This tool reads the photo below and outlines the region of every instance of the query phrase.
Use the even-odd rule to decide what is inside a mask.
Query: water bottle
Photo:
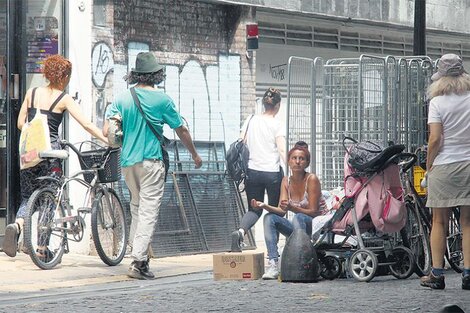
[[[427,187],[427,170],[424,175],[424,178],[422,179],[420,185],[422,189],[423,187],[423,189]]]

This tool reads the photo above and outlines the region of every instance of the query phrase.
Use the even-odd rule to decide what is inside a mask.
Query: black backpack
[[[248,131],[249,124],[251,121],[252,116],[249,121],[246,129],[244,138],[242,140],[241,138],[232,143],[229,148],[226,154],[226,158],[227,172],[232,179],[235,183],[240,193],[245,190],[245,181],[247,177],[248,164],[249,156],[249,151],[247,146],[245,142],[246,135]]]

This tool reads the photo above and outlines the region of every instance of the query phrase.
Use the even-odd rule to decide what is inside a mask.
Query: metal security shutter
[[[238,228],[240,220],[246,210],[243,202],[234,183],[225,172],[225,144],[221,142],[194,142],[197,150],[203,160],[203,168],[194,171],[191,155],[179,141],[168,149],[170,160],[170,169],[152,243],[153,253],[158,257],[200,253],[228,251],[230,247],[230,233]],[[128,227],[130,224],[129,193],[123,179],[115,186],[128,213]],[[256,248],[253,235],[250,230],[247,235],[245,241],[247,245],[246,249]]]
[[[412,29],[394,30],[387,25],[381,26],[372,26],[353,24],[347,27],[339,26],[343,24],[333,19],[329,21],[302,17],[292,17],[286,18],[281,14],[277,15],[273,13],[259,12],[258,17],[260,46],[264,43],[291,46],[299,46],[356,52],[360,54],[372,54],[402,56],[409,56],[413,54],[413,36]],[[468,44],[468,35],[460,34],[441,35],[428,29],[427,34],[427,55],[435,59],[446,53],[454,53],[460,55],[465,59],[470,60],[470,44]],[[272,20],[280,21],[273,24]],[[337,57],[335,54],[330,57]]]

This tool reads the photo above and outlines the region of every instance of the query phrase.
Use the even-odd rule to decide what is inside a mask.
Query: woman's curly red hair
[[[50,83],[51,86],[60,86],[66,81],[67,77],[70,77],[72,69],[72,65],[70,61],[60,55],[51,55],[45,59],[43,65],[44,65],[43,69],[43,73],[45,77]]]

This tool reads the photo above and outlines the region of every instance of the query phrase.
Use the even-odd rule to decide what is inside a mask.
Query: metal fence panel
[[[152,243],[153,252],[158,257],[187,254],[228,251],[230,247],[230,233],[238,227],[241,218],[246,210],[243,202],[234,183],[225,172],[225,144],[221,142],[195,142],[195,146],[203,161],[202,169],[194,170],[193,162],[190,154],[178,140],[177,142],[169,147],[170,168],[161,205]],[[128,225],[130,225],[130,196],[124,180],[114,185],[128,213]],[[248,249],[255,248],[255,242],[253,234],[249,231],[245,242]]]
[[[293,57],[289,58],[288,101],[288,147],[298,140],[310,142],[312,154],[316,157],[315,170],[321,181],[323,189],[332,189],[343,185],[343,163],[345,151],[341,143],[345,135],[360,140],[374,140],[385,146],[390,141],[403,144],[411,151],[426,142],[426,90],[435,67],[428,57],[406,57],[396,58],[392,56],[385,57],[368,55],[362,55],[358,58],[329,59],[323,64],[323,60]],[[312,132],[307,133],[310,127]],[[306,107],[309,102],[310,108]]]

